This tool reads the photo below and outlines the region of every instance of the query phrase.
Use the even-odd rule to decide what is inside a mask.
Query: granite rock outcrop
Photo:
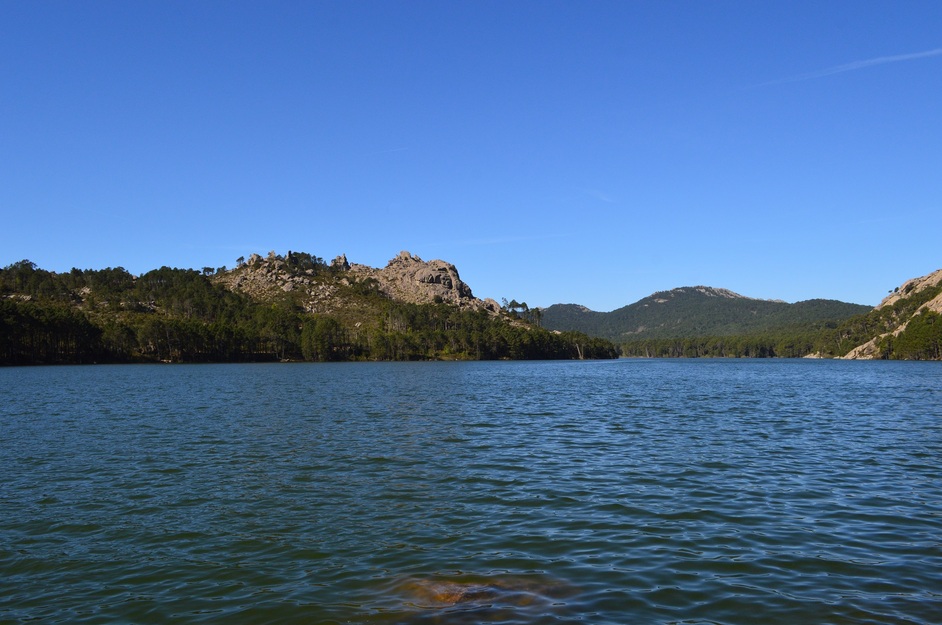
[[[378,269],[358,264],[350,265],[350,274],[361,279],[365,278],[376,280],[380,290],[392,299],[415,304],[444,303],[477,309],[487,309],[497,313],[500,307],[495,301],[480,300],[474,296],[470,287],[462,281],[455,266],[442,260],[425,261],[407,251],[402,251],[387,263],[386,268]]]
[[[898,336],[905,331],[911,319],[917,314],[927,311],[942,313],[942,291],[934,297],[920,306],[912,316],[901,320],[897,326],[888,332],[881,334],[854,348],[840,358],[851,360],[868,360],[880,358],[882,353],[879,345],[883,339],[889,336]],[[874,310],[879,310],[894,305],[902,299],[909,297],[928,288],[933,288],[942,285],[942,268],[927,275],[909,280],[889,293]]]
[[[302,293],[306,312],[328,313],[346,305],[343,299],[343,288],[356,284],[370,284],[390,299],[413,304],[445,303],[468,309],[483,310],[498,315],[501,306],[493,299],[482,300],[475,297],[470,287],[462,281],[456,267],[442,260],[425,261],[407,251],[402,251],[382,269],[349,262],[345,254],[335,257],[329,265],[320,259],[300,265],[290,252],[286,258],[271,252],[265,257],[255,254],[238,267],[214,278],[232,290],[242,292],[256,299],[272,298],[282,292],[297,292]]]

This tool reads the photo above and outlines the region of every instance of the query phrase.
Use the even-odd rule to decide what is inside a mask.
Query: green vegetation
[[[653,294],[635,303],[607,313],[596,312],[576,305],[557,305],[547,308],[543,313],[543,326],[552,329],[569,329],[607,338],[614,341],[635,343],[640,340],[735,336],[773,335],[803,333],[827,322],[839,322],[849,317],[869,311],[871,307],[830,300],[816,299],[793,304],[777,301],[750,299],[725,291],[703,287],[686,287]]]
[[[261,300],[227,289],[216,277],[226,273],[225,268],[177,269],[162,267],[136,278],[121,267],[58,274],[37,268],[35,264],[25,260],[0,270],[0,364],[39,364],[107,362],[226,362],[292,360],[328,361],[360,360],[610,358],[618,356],[614,344],[576,332],[550,333],[525,320],[517,311],[506,311],[499,316],[444,304],[415,305],[389,300],[378,291],[375,281],[343,279],[340,270],[309,254],[289,252],[284,260],[290,274],[313,276],[336,291],[344,305],[327,315],[306,312],[301,295],[288,291]],[[244,268],[244,258],[236,262]]]
[[[912,317],[921,306],[935,297],[942,291],[942,285],[904,294],[894,303],[848,319],[820,337],[817,347],[823,355],[843,355],[855,347],[883,334],[891,332]],[[881,358],[893,359],[898,357],[892,340],[885,340],[881,346]]]
[[[685,287],[654,294],[635,303],[608,313],[600,313],[575,305],[555,305],[543,311],[543,326],[550,328],[567,328],[619,341],[623,355],[631,357],[799,357],[817,353],[833,356],[842,355],[864,340],[849,346],[841,353],[834,334],[844,321],[861,313],[871,311],[870,307],[830,300],[817,299],[791,304],[779,301],[749,299],[724,290],[705,287]],[[847,332],[846,342],[851,342],[851,333]]]
[[[313,313],[303,290],[283,290],[276,281],[270,294],[253,297],[226,287],[226,277],[236,278],[253,267],[240,257],[233,271],[204,267],[201,271],[163,267],[135,278],[122,267],[55,274],[24,260],[0,270],[0,364],[33,364],[115,362],[229,362],[295,360],[319,361],[364,360],[614,358],[619,353],[610,339],[590,337],[590,333],[617,333],[624,357],[838,357],[878,336],[874,357],[889,359],[942,359],[942,320],[937,312],[916,310],[942,292],[942,285],[904,292],[898,300],[878,310],[824,299],[789,304],[707,294],[695,288],[659,293],[612,313],[597,313],[578,306],[556,306],[543,310],[505,299],[500,315],[445,303],[409,304],[384,297],[374,279],[356,277],[309,254],[289,252],[282,260],[287,276],[310,278],[333,294],[332,305]]]
[[[924,304],[942,292],[942,285],[906,294],[892,304],[842,320],[794,326],[761,333],[721,336],[662,338],[629,341],[622,345],[622,355],[638,357],[801,357],[811,355],[826,357],[842,357],[854,348],[884,334],[890,333],[908,320],[905,330],[897,336],[888,335],[877,342],[876,358],[889,359],[942,360],[942,324],[937,313],[931,311],[915,312]]]
[[[942,360],[942,315],[931,311],[926,311],[916,315],[911,319],[906,328],[899,336],[883,338],[878,345],[885,357],[893,359],[922,360]]]
[[[684,358],[707,357],[752,358],[782,357],[789,358],[802,357],[814,353],[814,334],[804,334],[784,335],[768,335],[717,336],[668,339],[650,339],[628,342],[621,346],[623,355],[634,357],[663,357]]]

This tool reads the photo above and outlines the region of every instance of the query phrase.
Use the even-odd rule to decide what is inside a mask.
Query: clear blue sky
[[[234,266],[237,257],[294,250],[381,267],[401,250],[453,262],[478,297],[513,298],[537,307],[563,302],[609,311],[659,290],[701,284],[732,289],[747,296],[795,301],[823,297],[873,305],[899,283],[942,266],[942,1],[875,2],[471,1],[278,2],[0,0],[0,267],[26,258],[51,271],[122,266],[137,274],[159,267]]]

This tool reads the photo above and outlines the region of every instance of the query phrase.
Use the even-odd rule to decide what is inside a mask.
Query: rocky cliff
[[[475,297],[467,284],[462,281],[455,266],[442,260],[425,261],[407,251],[402,252],[388,262],[385,268],[380,269],[349,262],[345,255],[338,256],[328,265],[321,259],[304,254],[289,254],[281,256],[272,251],[265,258],[255,253],[237,268],[217,275],[215,279],[231,290],[244,293],[256,299],[270,299],[286,292],[293,292],[301,297],[306,311],[313,313],[330,313],[349,304],[349,288],[358,285],[362,288],[374,288],[393,300],[414,304],[445,303],[468,309],[484,310],[497,315],[501,306],[492,299],[482,300]]]
[[[893,290],[874,310],[875,312],[884,311],[889,311],[894,308],[904,308],[905,301],[924,296],[927,292],[932,297],[917,307],[913,313],[908,312],[903,316],[891,315],[886,316],[891,320],[890,329],[855,347],[841,358],[848,359],[874,359],[883,357],[881,342],[890,337],[897,337],[904,333],[914,317],[926,311],[942,314],[942,268],[928,275],[906,281],[899,287]],[[931,291],[940,291],[933,295]]]
[[[322,269],[326,268],[315,262],[297,267],[291,265],[292,254],[283,257],[271,251],[266,258],[253,253],[248,260],[231,270],[217,274],[213,280],[231,290],[244,294],[256,300],[267,300],[288,292],[302,294],[307,312],[328,312],[337,294],[338,286],[335,281],[322,279]]]
[[[495,313],[501,308],[493,299],[483,300],[475,298],[469,286],[462,281],[455,266],[442,260],[425,261],[407,251],[402,251],[381,270],[356,263],[350,266],[350,274],[359,279],[372,279],[377,281],[380,290],[392,299],[416,304],[437,303],[442,302],[475,309],[486,309]]]

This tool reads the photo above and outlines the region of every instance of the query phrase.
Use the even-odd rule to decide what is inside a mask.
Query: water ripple
[[[6,479],[0,483],[0,623],[483,623],[937,623],[942,612],[942,468],[942,399],[939,363],[872,363],[737,361],[622,361],[606,363],[445,363],[45,368],[0,370],[0,467]]]

